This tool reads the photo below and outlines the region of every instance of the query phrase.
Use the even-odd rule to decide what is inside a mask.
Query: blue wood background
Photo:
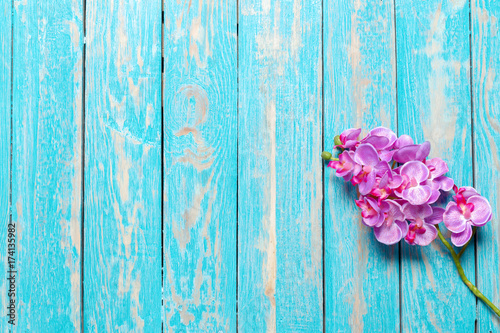
[[[431,155],[445,158],[458,185],[473,185],[492,202],[494,218],[479,234],[462,259],[467,275],[495,304],[500,304],[500,83],[500,4],[494,0],[345,0],[323,0],[115,1],[111,0],[9,1],[0,2],[0,331],[22,332],[475,332],[500,332],[500,319],[474,298],[460,280],[444,247],[437,243],[423,249],[402,244],[388,247],[377,243],[369,229],[361,225],[354,190],[340,180],[320,161],[321,150],[331,150],[334,136],[346,128],[383,126],[433,144]],[[9,293],[7,240],[9,223],[16,225],[16,326],[8,324]]]

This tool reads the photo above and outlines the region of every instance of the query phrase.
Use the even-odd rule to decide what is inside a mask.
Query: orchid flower
[[[406,183],[406,187],[397,195],[406,200],[413,205],[421,205],[435,202],[439,196],[439,192],[434,190],[426,184],[426,182],[429,176],[429,171],[427,167],[424,163],[417,161],[408,161],[400,168],[400,173],[403,177]]]
[[[448,202],[443,218],[445,225],[452,233],[451,240],[454,245],[459,247],[464,245],[469,241],[472,236],[472,226],[481,227],[491,220],[491,208],[489,202],[483,197],[477,194],[466,197],[462,194],[467,190],[465,188],[461,188],[455,197],[455,201]]]
[[[405,220],[405,216],[400,205],[396,202],[392,200],[385,200],[381,206],[381,211],[384,217],[382,221],[374,226],[374,235],[378,241],[384,244],[389,245],[397,243],[408,234],[408,224]]]
[[[335,146],[335,148],[339,148],[348,149],[355,147],[358,143],[358,139],[360,132],[361,134],[361,129],[359,128],[357,129],[348,129],[341,133],[339,137],[341,144]]]
[[[460,263],[460,258],[477,227],[484,226],[492,217],[492,210],[489,202],[472,187],[457,188],[452,179],[444,175],[449,171],[446,162],[439,158],[428,159],[431,147],[428,141],[416,145],[409,135],[397,136],[393,131],[384,127],[377,127],[368,132],[366,136],[360,139],[361,129],[349,129],[334,137],[335,147],[344,151],[337,158],[333,158],[331,153],[323,152],[322,157],[329,162],[327,166],[336,169],[336,175],[358,187],[360,198],[354,202],[361,210],[362,224],[372,228],[377,241],[389,245],[396,244],[404,238],[409,245],[427,246],[438,237],[450,252],[461,278],[470,290],[500,317],[500,310],[490,301],[468,280]],[[447,192],[453,188],[456,194],[446,208],[431,206],[442,197],[442,191]],[[451,231],[451,242],[462,249],[458,254],[444,237],[439,228],[440,221]]]
[[[354,162],[353,157],[354,153],[349,151],[345,151],[339,155],[339,161],[330,161],[328,166],[336,169],[336,177],[343,177],[346,182],[351,179],[353,171],[359,172],[360,166]]]
[[[374,188],[377,173],[382,172],[386,172],[390,170],[389,165],[385,162],[380,161],[378,154],[374,147],[369,144],[360,144],[357,148],[354,155],[354,161],[360,165],[359,171],[354,175],[351,181],[354,185],[359,185],[359,190],[362,195],[368,194]]]

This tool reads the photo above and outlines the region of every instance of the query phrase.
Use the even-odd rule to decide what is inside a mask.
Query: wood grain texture
[[[325,71],[324,106],[325,150],[332,151],[334,136],[349,128],[363,128],[366,135],[368,129],[382,125],[395,130],[397,126],[395,85],[396,77],[394,40],[393,1],[348,2],[329,0],[324,2],[324,63]],[[361,224],[360,210],[353,203],[357,196],[353,187],[335,176],[333,169],[325,167],[324,177],[325,187],[325,312],[326,332],[388,332],[399,331],[399,279],[398,246],[386,246],[377,242],[369,228]]]
[[[161,1],[96,1],[86,2],[87,13],[86,86],[85,184],[84,287],[84,330],[90,332],[108,331],[113,332],[160,332],[161,326],[161,131]]]
[[[165,332],[236,332],[236,277],[237,131],[237,21],[236,0],[225,0],[215,2],[165,1],[164,66],[164,271],[164,304],[163,313]]]
[[[493,210],[493,217],[491,222],[481,228],[477,236],[477,278],[478,288],[496,305],[500,305],[500,284],[499,280],[500,272],[499,260],[500,250],[500,175],[500,162],[499,158],[500,150],[500,79],[497,72],[500,72],[500,60],[498,53],[500,46],[498,20],[500,16],[500,5],[497,1],[481,0],[471,1],[472,27],[473,89],[474,122],[475,184],[478,191],[489,200]],[[478,302],[478,332],[485,333],[500,331],[500,319],[483,304]]]
[[[14,2],[13,29],[13,114],[12,219],[17,225],[17,311],[18,321],[13,330],[21,332],[34,331],[67,332],[80,330],[80,285],[81,256],[80,252],[82,135],[82,3],[71,1],[44,2],[28,1]]]
[[[399,134],[408,134],[420,143],[426,140],[430,141],[432,146],[430,157],[441,157],[447,162],[450,170],[448,175],[453,178],[458,186],[472,186],[471,119],[470,84],[469,8],[467,1],[422,1],[407,0],[396,2]],[[454,331],[473,332],[475,317],[475,298],[460,280],[448,251],[440,242],[436,241],[427,247],[412,247],[405,244],[402,251],[401,277],[402,281],[402,331],[450,332]],[[467,276],[474,282],[474,252],[472,246],[461,259]]]
[[[239,240],[238,299],[238,324],[240,332],[305,332],[322,331],[323,324],[322,251],[322,186],[321,171],[322,105],[321,2],[300,0],[288,1],[248,1],[239,2],[239,106],[238,231]]]
[[[8,310],[7,308],[10,304],[9,292],[10,284],[7,279],[8,263],[8,249],[12,250],[13,248],[7,240],[8,232],[8,226],[10,218],[10,192],[11,130],[11,75],[12,47],[11,43],[12,39],[11,31],[12,25],[12,10],[10,1],[5,1],[0,4],[0,16],[3,20],[0,26],[0,226],[0,278],[0,302],[1,306],[0,313],[0,331],[8,331]]]

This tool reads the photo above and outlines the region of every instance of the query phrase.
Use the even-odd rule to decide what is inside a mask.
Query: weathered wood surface
[[[320,151],[332,149],[334,136],[346,128],[384,126],[415,137],[416,141],[430,140],[433,146],[431,155],[445,158],[458,185],[475,185],[492,203],[494,218],[462,257],[466,273],[495,304],[500,304],[499,259],[500,170],[499,55],[498,21],[500,6],[495,0],[447,1],[386,0],[352,1],[317,0],[125,1],[70,0],[56,1],[6,1],[0,4],[0,219],[0,277],[1,331],[7,331],[7,224],[10,218],[17,224],[17,324],[12,331],[91,332],[196,332],[310,332],[455,332],[500,332],[500,320],[472,296],[460,280],[446,250],[437,243],[424,249],[406,245],[386,247],[377,243],[369,229],[361,225],[353,188],[342,183],[320,160]]]
[[[396,101],[396,77],[394,16],[393,1],[344,2],[332,0],[324,2],[324,61],[325,66],[324,81],[324,150],[332,151],[334,136],[348,128],[361,127],[365,130],[382,125],[397,130]],[[324,181],[325,195],[324,236],[325,256],[325,319],[327,332],[392,332],[399,331],[399,245],[387,247],[378,243],[369,229],[361,224],[360,212],[354,201],[358,197],[353,187],[335,176],[332,168],[325,168]]]
[[[161,157],[161,3],[157,1],[105,1],[95,0],[86,2],[86,39],[85,162],[84,239],[84,330],[91,332],[125,332],[134,331],[159,332],[161,328]]]
[[[237,12],[236,1],[228,0],[216,3],[164,1],[164,3],[165,17],[164,40],[164,167],[164,215],[163,310],[164,328],[166,332],[194,331],[219,332],[235,332],[236,322],[237,174]]]
[[[473,109],[474,121],[473,135],[474,141],[475,183],[479,192],[490,200],[493,210],[493,220],[481,230],[477,237],[477,265],[478,273],[477,280],[479,289],[496,305],[500,304],[500,268],[499,264],[500,228],[500,96],[500,41],[498,21],[500,17],[500,3],[492,0],[471,0],[472,38]],[[478,303],[478,332],[483,333],[496,332],[500,331],[500,319],[496,316],[483,304]]]
[[[322,96],[321,1],[241,1],[239,16],[239,106],[238,227],[238,324],[240,331],[251,332],[322,331],[323,322],[322,253],[322,163],[317,158],[321,152],[322,128]]]
[[[35,331],[79,331],[81,322],[81,262],[80,241],[82,174],[81,166],[82,150],[82,3],[70,1],[46,2],[24,1],[14,3],[12,20],[13,35],[12,166],[12,221],[16,224],[17,268],[17,324],[13,329],[20,332]]]
[[[398,126],[399,134],[410,134],[416,142],[430,141],[432,146],[430,157],[441,157],[447,162],[450,170],[448,175],[453,178],[458,186],[472,186],[471,115],[470,81],[469,8],[466,1],[443,2],[439,1],[421,1],[408,0],[396,2],[396,38],[398,78],[397,90],[398,96]],[[415,331],[474,332],[476,302],[467,287],[461,282],[448,252],[440,242],[433,242],[429,247],[417,247],[403,246],[401,262],[402,297],[402,330],[410,332]],[[474,282],[474,249],[472,245],[461,260],[468,277]]]

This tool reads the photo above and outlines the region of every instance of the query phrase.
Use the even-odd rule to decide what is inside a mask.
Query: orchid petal
[[[432,189],[431,195],[428,200],[427,202],[428,204],[432,204],[436,202],[439,198],[441,194],[439,191],[439,190]]]
[[[429,224],[435,225],[438,224],[443,221],[443,215],[445,211],[445,209],[440,207],[432,207],[432,214],[429,216],[425,218],[425,222]]]
[[[373,188],[375,184],[376,176],[375,172],[370,172],[365,178],[363,182],[359,183],[358,187],[359,189],[360,194],[365,195],[367,195]]]
[[[436,178],[443,175],[449,171],[448,165],[440,158],[435,158],[428,160],[426,163],[427,167],[433,167],[428,169],[430,169],[431,178]]]
[[[424,186],[419,186],[411,187],[402,191],[402,198],[407,200],[410,204],[415,205],[421,205],[427,203],[430,197],[431,197],[432,191],[430,187],[426,185],[422,185]]]
[[[395,222],[400,228],[402,232],[402,238],[403,238],[407,235],[409,227],[408,223],[405,221],[395,221]]]
[[[470,224],[466,222],[466,226],[465,228],[462,232],[458,233],[452,233],[451,236],[451,241],[455,246],[460,247],[464,246],[470,239],[472,236],[472,228]]]
[[[422,220],[432,215],[433,214],[433,210],[431,206],[427,204],[417,205],[413,205],[409,203],[407,203],[403,205],[403,211],[407,219],[411,220],[422,219]]]
[[[439,185],[439,189],[445,191],[449,191],[453,188],[454,184],[453,178],[452,180],[451,178],[444,176],[439,176],[433,180],[433,182]]]
[[[426,246],[430,244],[437,236],[438,233],[436,227],[432,225],[424,223],[422,227],[425,231],[426,232],[421,233],[417,233],[416,237],[415,238],[414,243],[421,246]]]
[[[394,146],[396,147],[394,148],[401,148],[406,146],[413,145],[414,143],[413,139],[408,135],[401,135],[396,141]]]
[[[447,206],[443,215],[443,220],[446,226],[451,232],[455,233],[459,233],[465,230],[466,226],[466,220],[462,213],[462,212],[454,202],[450,202]]]
[[[378,164],[379,162],[379,157],[377,152],[373,146],[369,144],[360,144],[357,149],[354,155],[354,161],[359,164],[364,165],[374,166]]]
[[[389,226],[384,222],[380,227],[374,227],[374,233],[377,240],[382,243],[388,245],[396,244],[402,239],[403,235],[402,231],[398,224],[393,223]]]
[[[492,210],[488,200],[481,196],[477,195],[470,197],[467,201],[468,204],[471,203],[474,205],[474,209],[471,213],[471,221],[473,225],[478,227],[483,225],[487,223],[490,219]]]
[[[403,175],[407,175],[410,179],[413,178],[419,183],[420,183],[427,179],[429,175],[429,170],[425,164],[421,162],[417,161],[412,161],[404,164],[399,172]]]
[[[367,137],[361,141],[362,143],[371,144],[375,149],[379,150],[383,149],[389,144],[389,140],[387,137],[381,136],[369,136]]]

